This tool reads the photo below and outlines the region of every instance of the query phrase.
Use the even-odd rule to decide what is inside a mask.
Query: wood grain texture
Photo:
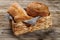
[[[10,27],[9,19],[7,15],[8,15],[7,12],[6,12],[9,7],[13,2],[18,2],[22,7],[25,8],[29,2],[30,3],[30,2],[40,2],[46,4],[49,7],[50,13],[52,14],[52,23],[54,24],[52,26],[54,27],[55,32],[53,32],[48,35],[46,35],[46,36],[44,35],[45,37],[43,37],[44,38],[44,40],[53,40],[54,39],[54,40],[60,40],[60,0],[0,0],[0,40],[22,40],[23,39],[23,40],[39,40],[39,38],[41,38],[42,36],[41,35],[39,36],[40,33],[43,34],[44,34],[39,31],[32,33],[27,34],[27,36],[25,35],[24,36],[20,36],[20,39],[14,36],[13,35],[11,30],[11,27]],[[40,37],[41,36],[41,37]],[[46,38],[45,38],[46,37]]]

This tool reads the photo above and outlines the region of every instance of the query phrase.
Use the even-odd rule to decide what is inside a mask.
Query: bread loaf
[[[48,9],[47,5],[46,5],[42,3],[37,2],[33,2],[29,4],[28,5],[26,9],[27,13],[27,14],[33,17],[39,16],[43,16],[44,17],[49,15],[50,13]]]

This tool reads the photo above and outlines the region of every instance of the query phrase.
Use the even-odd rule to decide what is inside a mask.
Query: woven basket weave
[[[12,28],[14,35],[18,36],[19,35],[24,34],[30,32],[32,32],[40,30],[45,30],[53,27],[51,26],[52,24],[52,22],[51,15],[49,16],[40,18],[34,26],[26,27],[22,22],[16,23],[15,24],[14,20],[10,17],[11,22],[10,20]],[[17,28],[16,25],[19,25]]]

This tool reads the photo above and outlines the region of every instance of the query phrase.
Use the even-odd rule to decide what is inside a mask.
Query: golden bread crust
[[[33,17],[39,16],[43,16],[44,17],[49,15],[50,13],[47,6],[44,4],[36,2],[33,2],[29,4],[28,5],[26,9],[27,10],[27,14]]]

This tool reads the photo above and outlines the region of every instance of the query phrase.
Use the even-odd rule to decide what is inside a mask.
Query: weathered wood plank
[[[19,39],[13,38],[0,38],[0,40],[17,40]]]
[[[47,1],[43,0],[33,0],[35,1],[31,0],[26,1],[28,0],[17,0],[19,1],[15,0],[11,0],[13,1],[9,0],[8,1],[6,0],[1,0],[0,4],[1,6],[0,7],[2,8],[6,8],[4,9],[8,8],[9,5],[16,1],[17,2],[23,7],[27,7],[26,6],[28,3],[36,1],[39,2],[46,4],[48,6],[50,6],[48,7],[52,9],[51,10],[57,9],[55,10],[60,9],[59,7],[60,3],[60,1],[56,0],[52,1],[45,0]],[[24,3],[24,4],[23,5],[23,3]]]

